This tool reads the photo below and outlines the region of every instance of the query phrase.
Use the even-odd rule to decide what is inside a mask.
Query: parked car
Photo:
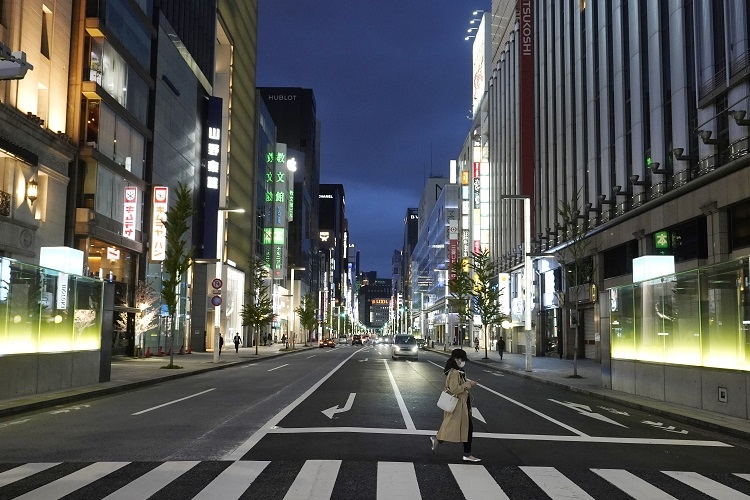
[[[352,337],[352,345],[362,345],[363,343],[361,337],[361,335],[355,334]]]
[[[395,336],[393,340],[392,357],[394,360],[398,357],[406,357],[414,360],[418,360],[418,351],[417,342],[414,336],[410,335],[401,334]]]
[[[331,347],[331,348],[335,347],[335,343],[333,339],[329,338],[324,338],[319,340],[319,346],[320,348],[327,347]]]
[[[423,338],[418,338],[416,339],[417,347],[420,349],[426,349],[426,340]]]

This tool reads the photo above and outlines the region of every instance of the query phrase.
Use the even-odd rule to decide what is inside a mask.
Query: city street
[[[435,434],[443,414],[435,405],[443,385],[445,354],[420,350],[418,361],[391,360],[391,346],[347,346],[309,349],[273,358],[256,360],[148,387],[0,419],[0,499],[9,498],[194,498],[404,498],[750,498],[750,442],[697,428],[602,399],[520,377],[471,362],[466,365],[467,376],[479,383],[471,392],[474,409],[473,454],[483,460],[478,464],[463,462],[460,443],[442,443],[433,455],[428,437]]]

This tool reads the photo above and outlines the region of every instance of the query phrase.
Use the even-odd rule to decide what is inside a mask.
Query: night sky
[[[490,0],[395,0],[361,1],[325,0],[317,2],[285,0],[259,0],[259,16],[257,86],[309,87],[314,91],[321,128],[321,183],[338,183],[344,186],[351,241],[361,252],[361,271],[376,270],[379,277],[390,278],[392,251],[402,248],[404,220],[407,207],[417,207],[427,177],[448,176],[449,160],[457,158],[470,127],[471,89],[471,41],[464,40],[474,9],[490,9]]]

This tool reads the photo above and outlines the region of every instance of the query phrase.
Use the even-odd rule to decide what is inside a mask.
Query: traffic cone
[[[147,347],[145,353],[145,357],[147,358],[151,357],[151,354],[150,347]]]
[[[184,346],[180,346],[180,349],[178,353],[179,355],[183,355],[184,353]]]
[[[159,345],[157,356],[161,357],[161,356],[165,355],[163,353],[163,348],[160,346]]]
[[[189,346],[188,347],[187,354],[192,354],[192,349],[191,345]]]
[[[172,352],[171,354],[171,347],[170,347],[166,355],[169,356],[171,356]]]

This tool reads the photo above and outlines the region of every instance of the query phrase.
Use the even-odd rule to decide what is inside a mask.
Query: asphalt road
[[[549,385],[467,364],[467,376],[480,384],[472,390],[474,417],[473,453],[482,459],[481,465],[463,462],[460,443],[442,443],[433,455],[428,439],[440,425],[442,413],[435,404],[443,385],[444,355],[421,351],[418,361],[392,360],[389,346],[341,346],[306,351],[176,380],[143,389],[0,420],[0,499],[13,498],[114,498],[393,498],[400,493],[403,498],[750,498],[750,444]]]

